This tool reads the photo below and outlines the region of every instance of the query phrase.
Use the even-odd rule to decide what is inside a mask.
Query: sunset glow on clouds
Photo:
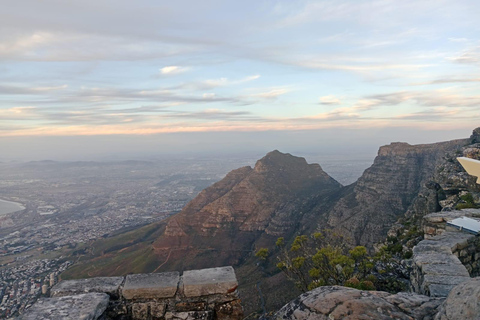
[[[0,13],[0,137],[51,135],[55,136],[84,135],[149,134],[171,132],[297,130],[309,130],[327,128],[416,127],[426,129],[474,127],[480,125],[480,4],[476,1],[373,0],[369,1],[143,1],[43,1],[29,0],[4,4]]]

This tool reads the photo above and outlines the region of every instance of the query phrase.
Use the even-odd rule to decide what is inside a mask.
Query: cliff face
[[[254,168],[245,167],[232,171],[223,180],[204,190],[182,210],[183,211],[168,220],[164,234],[155,241],[153,246],[158,253],[176,257],[182,255],[182,264],[187,265],[195,260],[195,264],[201,263],[202,267],[214,263],[238,263],[242,256],[260,243],[268,243],[272,245],[275,237],[287,235],[295,230],[311,200],[315,197],[328,197],[341,189],[341,185],[325,173],[318,164],[307,164],[306,159],[273,151],[257,162]]]
[[[415,201],[419,193],[424,187],[426,183],[432,179],[439,164],[444,162],[445,153],[453,153],[468,142],[467,140],[456,140],[447,142],[424,145],[410,145],[406,143],[395,143],[381,147],[373,165],[367,169],[355,184],[351,187],[351,191],[342,197],[328,214],[328,224],[345,236],[350,239],[351,243],[371,246],[375,243],[383,240],[386,236],[387,232],[396,221],[405,214]]]

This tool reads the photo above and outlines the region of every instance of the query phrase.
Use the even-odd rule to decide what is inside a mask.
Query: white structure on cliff
[[[477,183],[480,184],[480,161],[473,159],[465,157],[458,157],[457,159],[466,171],[469,174],[477,177]]]

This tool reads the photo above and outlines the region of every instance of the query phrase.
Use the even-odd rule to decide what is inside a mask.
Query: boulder
[[[363,291],[351,288],[336,286],[327,286],[317,288],[302,295],[283,307],[274,315],[272,319],[279,320],[279,319],[326,320],[343,319],[347,320],[360,319],[432,319],[443,299],[429,297],[412,293],[407,293],[391,294],[386,292],[376,291]]]
[[[434,320],[458,320],[456,319],[469,320],[480,319],[480,276],[458,285],[451,290],[447,298],[440,308],[440,310]]]
[[[108,306],[109,300],[109,296],[104,293],[88,293],[78,295],[50,298],[44,298],[37,301],[26,313],[19,317],[19,319],[26,320],[76,320],[80,319],[85,320],[95,320],[100,318]]]

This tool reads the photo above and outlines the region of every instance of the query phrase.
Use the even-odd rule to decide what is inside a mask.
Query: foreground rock
[[[63,281],[57,284],[51,291],[51,296],[56,297],[94,292],[99,293],[106,293],[110,296],[114,298],[119,298],[119,290],[120,286],[125,279],[122,277],[99,277],[97,278],[92,278],[82,279],[71,281]]]
[[[395,294],[378,291],[365,291],[339,286],[320,287],[303,294],[280,309],[271,319],[312,320],[327,320],[342,319],[346,320],[367,319],[386,319],[447,320],[480,320],[480,278],[473,278],[454,287],[446,299],[430,297],[413,293],[407,293],[403,292]]]
[[[26,320],[76,320],[80,319],[85,320],[94,320],[99,318],[103,314],[107,307],[109,302],[109,296],[104,293],[89,293],[70,296],[40,299],[32,306],[25,315],[19,317],[19,319]]]
[[[442,305],[438,314],[436,315],[435,320],[458,320],[456,319],[471,320],[480,319],[480,278],[476,278],[457,286],[451,291],[443,305]]]
[[[308,292],[286,305],[275,314],[273,319],[331,320],[336,319],[342,319],[349,320],[358,319],[410,319],[433,319],[432,315],[436,314],[437,310],[444,299],[431,298],[426,296],[410,293],[391,294],[386,292],[376,291],[363,291],[351,288],[336,286],[330,286],[326,287],[320,287]]]

